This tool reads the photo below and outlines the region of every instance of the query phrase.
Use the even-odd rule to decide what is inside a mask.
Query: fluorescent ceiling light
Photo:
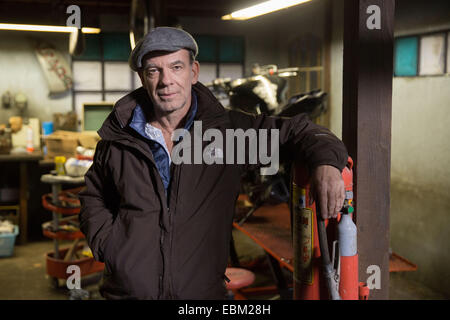
[[[221,20],[245,20],[276,11],[310,1],[311,0],[271,0],[240,10],[236,11],[230,14],[223,16]]]
[[[76,30],[76,27],[59,26],[37,25],[16,24],[0,23],[0,30],[6,30],[27,31],[50,32],[61,32],[70,33]],[[87,33],[100,33],[101,29],[95,28],[83,27],[80,32]]]
[[[82,27],[81,30],[82,33],[84,33],[97,34],[101,32],[101,29],[99,28],[86,27]]]

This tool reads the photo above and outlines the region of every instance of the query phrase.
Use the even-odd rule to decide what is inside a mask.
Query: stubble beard
[[[163,100],[159,98],[160,101],[154,98],[149,89],[146,88],[147,93],[153,105],[154,112],[158,114],[160,116],[166,116],[171,114],[181,109],[186,105],[187,101],[188,100],[184,100],[179,107],[172,107],[172,102],[170,101],[163,101]]]
[[[161,103],[155,103],[154,101],[155,108],[156,106],[155,110],[158,114],[162,116],[166,116],[171,114],[184,108],[186,104],[187,101],[185,100],[177,107],[171,107],[171,102]],[[170,105],[169,106],[165,105],[166,103]]]

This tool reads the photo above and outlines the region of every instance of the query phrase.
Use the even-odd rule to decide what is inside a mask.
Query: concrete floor
[[[53,250],[53,242],[49,240],[43,240],[43,241],[31,242],[25,245],[16,245],[13,257],[0,258],[0,300],[21,300],[25,299],[38,300],[67,300],[69,297],[69,291],[63,286],[59,288],[54,288],[51,280],[46,274],[46,266],[45,261],[46,253]],[[446,297],[417,282],[405,278],[402,273],[391,273],[390,284],[390,300],[397,300],[447,299]],[[273,283],[268,266],[264,266],[264,251],[259,247],[250,239],[238,231],[234,230],[234,236],[236,248],[240,262],[244,264],[256,258],[261,258],[263,265],[255,271],[256,275],[255,285],[269,285]],[[82,283],[82,288],[90,292],[90,300],[102,299],[98,292],[97,279],[91,278],[85,278]],[[68,247],[70,242],[61,242],[60,247]],[[262,298],[272,298],[276,299],[278,297],[273,295]]]

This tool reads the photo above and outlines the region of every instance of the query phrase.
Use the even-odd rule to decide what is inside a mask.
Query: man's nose
[[[171,73],[166,70],[164,70],[160,72],[159,84],[162,86],[167,86],[171,84],[172,83],[172,79],[170,74]]]

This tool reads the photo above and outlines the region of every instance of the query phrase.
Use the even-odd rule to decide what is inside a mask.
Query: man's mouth
[[[177,94],[175,93],[158,93],[159,96],[164,99],[171,98],[175,96]]]

